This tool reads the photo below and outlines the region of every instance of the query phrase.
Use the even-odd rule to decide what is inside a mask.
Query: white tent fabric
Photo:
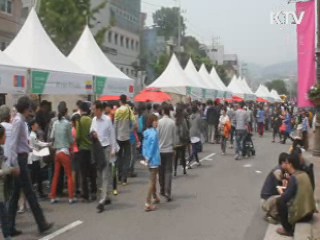
[[[208,90],[206,90],[206,98],[210,99],[213,98],[223,98],[224,92],[211,77],[208,72],[204,64],[202,64],[199,70],[199,75],[200,73],[201,78],[205,80]]]
[[[173,54],[168,64],[168,65],[164,71],[153,83],[148,86],[150,88],[160,88],[162,91],[172,93],[178,94],[186,96],[187,95],[195,95],[194,97],[198,98],[202,98],[202,90],[196,80],[189,78],[184,71],[181,66],[175,54]]]
[[[260,84],[255,94],[256,94],[257,97],[265,99],[271,102],[275,101],[274,100],[274,98],[269,91],[267,87],[261,84]]]
[[[215,81],[220,88],[221,89],[225,92],[225,98],[231,98],[232,96],[232,94],[226,86],[222,81],[216,70],[214,66],[213,66],[210,73],[211,78]]]
[[[245,98],[247,99],[245,100],[254,101],[256,100],[256,96],[251,89],[248,84],[245,78],[241,78],[240,80],[240,84],[243,88],[245,92],[246,96]]]
[[[65,57],[54,44],[44,30],[34,9],[31,9],[28,18],[18,34],[5,51],[5,53],[21,66],[31,69],[32,93],[39,94],[87,94],[92,93],[92,76],[88,74]]]
[[[228,88],[230,92],[231,91],[233,96],[239,97],[244,99],[245,98],[245,94],[244,90],[241,85],[238,78],[234,75],[232,79],[227,88]]]
[[[282,102],[282,100],[280,96],[276,90],[272,89],[271,91],[271,95],[272,95],[276,102]]]
[[[27,69],[25,68],[19,67],[19,64],[17,63],[0,50],[0,93],[5,93],[22,94],[26,92],[26,85]]]
[[[107,57],[102,51],[96,42],[88,26],[86,26],[81,36],[76,45],[68,57],[72,62],[89,73],[95,76],[95,86],[96,94],[101,95],[117,96],[123,94],[129,95],[131,98],[133,93],[133,87],[134,81],[118,69]]]

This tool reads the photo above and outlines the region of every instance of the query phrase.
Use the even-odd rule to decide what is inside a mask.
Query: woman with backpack
[[[175,116],[176,122],[175,120],[176,126],[176,137],[177,135],[175,146],[174,170],[174,176],[178,175],[177,174],[177,169],[178,161],[180,158],[180,164],[182,165],[183,169],[183,174],[186,174],[186,159],[185,154],[187,146],[189,143],[189,130],[187,120],[185,117],[184,109],[182,105],[177,105],[176,112],[176,118]]]

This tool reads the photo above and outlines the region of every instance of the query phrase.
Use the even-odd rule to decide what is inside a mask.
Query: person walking
[[[101,185],[101,193],[99,203],[97,207],[98,213],[104,212],[104,205],[111,204],[112,182],[112,166],[110,161],[117,151],[117,145],[115,137],[115,133],[111,118],[107,116],[103,113],[104,109],[103,105],[100,101],[96,101],[93,106],[95,116],[92,121],[90,132],[95,140],[98,140],[103,150],[104,158],[100,159],[105,162],[98,164],[98,160],[96,160],[98,166],[98,173],[99,181]]]
[[[277,136],[278,134],[280,143],[282,138],[281,136],[280,129],[282,122],[281,115],[279,111],[275,111],[275,112],[272,117],[271,119],[272,119],[273,136],[273,140],[272,141],[274,144],[276,136]]]
[[[25,195],[34,217],[38,226],[38,229],[41,234],[45,233],[53,227],[53,223],[48,223],[45,218],[43,214],[42,210],[38,202],[36,195],[33,190],[28,167],[28,157],[30,150],[28,142],[28,131],[27,127],[26,120],[31,115],[33,111],[32,107],[32,103],[29,97],[24,96],[19,98],[16,107],[18,113],[13,120],[12,135],[11,147],[10,145],[11,152],[9,162],[12,166],[19,166],[20,170],[20,174],[14,180],[13,192],[9,201],[9,230],[12,237],[22,234],[22,232],[16,229],[15,224],[19,197],[22,189]]]
[[[235,160],[237,160],[241,159],[242,153],[243,153],[244,141],[247,134],[248,122],[248,116],[247,112],[243,109],[244,105],[243,101],[235,113],[236,134],[236,144],[237,142],[236,151]]]
[[[83,101],[80,106],[80,113],[81,117],[77,124],[77,142],[79,147],[80,155],[79,159],[80,167],[81,178],[82,192],[82,198],[83,202],[96,201],[97,185],[96,180],[97,174],[96,167],[91,156],[92,144],[90,137],[90,128],[93,120],[89,117],[90,111],[88,104]],[[89,195],[88,178],[90,182],[90,193]]]
[[[58,106],[58,120],[54,122],[50,138],[53,140],[53,144],[55,151],[55,168],[51,190],[51,203],[58,203],[57,194],[57,188],[60,175],[60,170],[62,166],[67,176],[68,181],[69,203],[71,204],[75,203],[74,194],[75,196],[74,184],[72,174],[72,169],[71,154],[70,149],[74,141],[72,134],[72,126],[70,122],[65,118],[68,111],[67,107],[65,102],[60,102]]]
[[[159,133],[160,154],[161,158],[161,165],[159,170],[159,174],[160,192],[167,200],[167,201],[171,201],[172,195],[171,197],[173,162],[174,148],[176,132],[174,120],[170,118],[170,106],[166,104],[162,104],[162,113],[163,117],[159,121],[158,129]]]
[[[213,106],[213,104],[212,100],[208,100],[207,105],[208,103],[208,107],[206,113],[206,118],[208,126],[208,143],[215,143],[215,138],[216,132],[215,134],[216,120],[218,115],[216,107]]]
[[[223,109],[222,111],[222,115],[220,116],[219,123],[219,128],[221,139],[221,148],[223,156],[226,152],[226,148],[227,140],[229,138],[231,130],[231,123],[226,111],[226,109]]]
[[[150,174],[150,179],[148,191],[145,206],[145,211],[147,212],[156,210],[155,203],[160,203],[160,199],[157,195],[157,186],[156,188],[157,180],[157,176],[159,172],[159,167],[161,164],[160,154],[159,141],[159,134],[157,129],[158,125],[158,118],[154,115],[149,115],[147,122],[147,130],[144,131],[143,136],[143,148],[142,152],[145,159],[148,165],[149,170]]]
[[[235,110],[233,105],[231,105],[227,112],[227,114],[231,122],[231,126],[230,139],[230,147],[228,147],[232,149],[234,145],[235,131],[236,122],[235,119]]]
[[[262,137],[263,137],[264,131],[265,120],[266,120],[265,112],[262,106],[261,105],[257,113],[258,130],[259,136]]]
[[[175,125],[176,123],[176,139],[175,148],[174,169],[174,176],[178,175],[177,174],[177,168],[179,158],[180,160],[180,165],[182,165],[183,169],[183,174],[187,174],[186,169],[186,154],[185,156],[187,146],[190,141],[189,134],[190,136],[187,120],[185,117],[184,109],[182,105],[178,105],[176,109],[176,114],[175,119],[176,117]]]
[[[114,120],[116,138],[120,147],[120,149],[118,154],[118,158],[117,162],[119,174],[118,175],[118,179],[124,186],[127,185],[128,169],[129,171],[131,152],[130,140],[130,136],[133,127],[135,123],[135,119],[134,114],[131,109],[127,103],[127,95],[121,95],[120,100],[121,106],[116,110],[115,117],[115,122]]]
[[[192,148],[192,153],[188,163],[188,169],[189,169],[193,168],[191,166],[192,161],[195,160],[197,163],[199,167],[201,164],[199,160],[198,153],[200,152],[201,148],[201,118],[198,109],[196,105],[193,105],[192,108],[192,113],[190,117],[190,140]]]

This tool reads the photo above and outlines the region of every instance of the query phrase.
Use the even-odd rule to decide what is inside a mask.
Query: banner
[[[0,67],[0,93],[21,94],[22,94],[26,93],[27,85],[27,71],[22,69],[7,67]]]
[[[95,86],[94,90],[97,95],[115,96],[119,96],[123,94],[124,94],[131,98],[133,97],[134,91],[133,81],[129,80],[119,79],[114,78],[100,77],[99,76],[94,78]]]
[[[308,92],[312,86],[316,83],[316,65],[315,50],[316,46],[315,43],[316,25],[315,2],[316,1],[312,0],[307,2],[298,2],[296,5],[297,13],[297,17],[304,12],[304,17],[301,24],[297,25],[298,45],[298,107],[309,107],[314,105],[308,100]]]
[[[73,95],[89,95],[93,94],[93,84],[92,77],[88,75],[88,76],[84,75],[68,73],[54,72],[41,71],[35,70],[31,70],[31,94],[40,94]]]

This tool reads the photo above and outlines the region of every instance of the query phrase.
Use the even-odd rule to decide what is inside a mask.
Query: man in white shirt
[[[103,169],[98,169],[98,176],[100,179],[100,184],[102,184],[102,190],[99,203],[97,207],[99,213],[104,212],[104,205],[111,204],[111,198],[110,198],[112,190],[112,173],[111,158],[114,157],[117,150],[117,145],[115,135],[115,131],[111,121],[110,117],[104,114],[104,109],[103,105],[100,101],[96,101],[93,106],[93,110],[95,114],[95,116],[92,121],[90,132],[94,138],[98,139],[104,152],[104,159],[105,163],[102,168]]]

